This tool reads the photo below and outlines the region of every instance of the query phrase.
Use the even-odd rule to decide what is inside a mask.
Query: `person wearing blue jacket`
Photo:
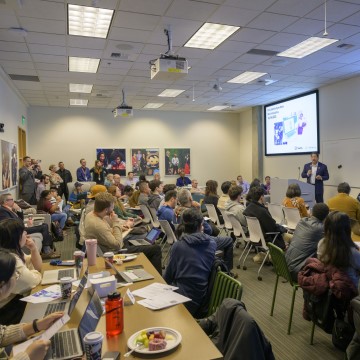
[[[177,221],[174,210],[176,206],[177,202],[177,191],[175,190],[171,190],[165,193],[165,201],[163,205],[164,206],[159,207],[159,208],[157,212],[157,216],[159,220],[167,220],[169,223],[173,231],[175,231],[175,227],[174,224],[178,222]]]
[[[213,237],[203,233],[203,217],[197,209],[191,208],[183,211],[180,227],[183,227],[183,232],[178,241],[174,243],[171,249],[169,262],[164,274],[164,278],[167,283],[179,288],[177,291],[182,295],[188,297],[192,300],[183,304],[193,316],[200,308],[208,289],[208,281],[215,258],[215,253],[217,245]]]

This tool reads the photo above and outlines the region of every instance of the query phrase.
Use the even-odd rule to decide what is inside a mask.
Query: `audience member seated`
[[[213,238],[203,233],[202,230],[203,219],[201,213],[195,209],[187,209],[182,216],[182,221],[180,225],[183,229],[183,233],[177,242],[174,243],[170,251],[170,259],[165,271],[164,278],[168,284],[179,287],[179,293],[192,299],[192,301],[184,304],[190,313],[195,316],[201,305],[207,292],[209,276],[211,272],[215,257],[215,253],[217,246]]]
[[[71,205],[69,204],[64,205],[64,201],[61,196],[59,196],[57,188],[51,187],[50,190],[51,197],[50,202],[52,205],[57,204],[57,205],[59,209],[56,213],[62,213],[66,214],[67,218],[66,225],[68,226],[72,226],[74,225],[74,221],[72,219],[72,215],[70,212]]]
[[[170,191],[171,190],[176,190],[177,188],[175,184],[165,184],[163,187],[162,193],[163,197],[161,202],[160,203],[159,208],[164,205],[165,201],[165,196],[166,192]]]
[[[103,185],[95,185],[91,187],[90,192],[87,196],[88,200],[88,202],[85,208],[85,214],[87,214],[92,211],[94,210],[95,198],[99,193],[107,192],[107,190],[105,186]]]
[[[246,195],[248,192],[250,188],[250,184],[247,181],[243,180],[243,179],[242,175],[238,175],[240,176],[237,176],[236,185],[241,187],[243,190],[243,195]]]
[[[231,186],[231,182],[230,181],[226,181],[222,183],[221,188],[223,194],[219,197],[217,207],[221,209],[224,209],[225,207],[225,203],[230,199],[228,193]]]
[[[154,175],[153,180],[156,180],[161,182],[160,174],[159,171],[155,172]]]
[[[40,233],[42,240],[42,255],[41,255],[43,259],[51,259],[60,257],[60,253],[56,252],[53,244],[53,240],[51,235],[47,224],[43,224],[39,225],[33,226],[27,228],[27,234],[36,236]],[[23,223],[24,215],[22,210],[14,201],[13,196],[9,193],[5,193],[0,195],[0,220],[9,219],[15,219]]]
[[[135,188],[136,182],[138,181],[134,178],[134,174],[131,170],[129,173],[128,171],[128,175],[125,182],[125,186],[129,186],[133,188]]]
[[[242,190],[241,186],[233,186],[229,189],[228,196],[229,194],[229,199],[225,204],[225,210],[233,214],[240,223],[243,229],[245,234],[248,232],[246,219],[243,213],[245,209],[244,205],[242,203]]]
[[[103,185],[106,177],[107,173],[106,169],[102,166],[102,164],[100,160],[95,160],[94,167],[90,169],[90,173],[92,176],[92,181],[96,182],[96,184],[98,184]]]
[[[218,203],[219,197],[217,193],[217,191],[218,183],[214,180],[209,180],[206,182],[205,195],[203,202],[205,204],[210,204],[214,205],[221,224],[224,224],[223,219],[220,211],[218,208]]]
[[[147,180],[145,175],[143,174],[142,173],[139,177],[139,179],[136,183],[135,189],[139,189],[139,186],[141,182],[145,182],[149,183],[149,181]]]
[[[106,178],[104,182],[104,185],[107,187],[111,186],[112,184],[113,186],[114,180],[114,174],[110,173],[109,172],[106,176]]]
[[[352,226],[352,230],[356,235],[360,235],[360,227],[359,223],[360,219],[360,202],[354,198],[349,195],[351,191],[350,185],[345,182],[339,184],[337,189],[338,193],[337,195],[329,199],[327,203],[331,211],[340,211],[345,213],[351,218],[349,219],[357,220]]]
[[[124,186],[125,185],[121,184],[121,176],[118,174],[114,174],[114,181],[113,185],[117,186],[118,187],[120,191],[122,196],[124,195]]]
[[[50,171],[49,175],[50,181],[50,187],[56,188],[58,192],[59,195],[62,196],[61,187],[62,182],[63,184],[63,180],[61,177],[57,172],[58,169],[56,165],[54,164],[53,164],[49,166],[49,171]]]
[[[331,265],[341,270],[345,271],[357,289],[358,289],[360,265],[360,253],[358,248],[351,238],[351,228],[350,219],[348,215],[342,212],[336,211],[332,211],[326,218],[324,224],[324,238],[318,243],[317,256],[320,261],[326,265]]]
[[[266,176],[265,179],[265,183],[261,185],[265,193],[265,195],[270,195],[270,189],[271,185],[270,180],[271,182],[270,176]]]
[[[177,222],[174,210],[176,206],[177,202],[177,194],[176,190],[170,190],[166,192],[165,197],[165,201],[163,205],[159,208],[157,212],[157,216],[159,220],[167,220],[174,231],[175,231],[175,226],[173,225]]]
[[[192,188],[191,186],[190,192],[193,193],[197,193],[204,194],[204,191],[199,188],[198,187],[198,180],[194,179],[191,182]]]
[[[252,201],[251,196],[251,192],[250,190],[254,187],[261,187],[261,189],[263,189],[264,194],[265,195],[266,195],[266,191],[264,190],[262,186],[261,182],[258,178],[254,178],[250,185],[249,191],[246,195],[246,200],[248,203]]]
[[[141,182],[139,185],[139,189],[140,193],[138,199],[138,204],[143,205],[148,205],[148,203],[150,191],[149,183],[147,182]]]
[[[47,329],[57,320],[64,315],[60,312],[56,312],[41,319],[37,320],[33,323],[25,323],[7,326],[0,325],[0,359],[6,360],[10,358],[7,351],[6,347],[26,340],[37,332],[39,332]],[[16,257],[5,249],[0,249],[0,266],[1,270],[0,275],[0,303],[5,299],[10,297],[15,290],[20,276],[19,272],[17,268],[18,261]],[[44,359],[50,345],[50,340],[36,340],[23,351],[11,358],[13,360],[40,360]]]
[[[113,185],[108,188],[108,192],[113,196],[114,196],[114,211],[115,213],[120,219],[125,220],[140,218],[138,216],[130,212],[126,211],[125,207],[120,199],[121,195],[120,190],[115,186]]]
[[[301,190],[299,185],[295,183],[289,185],[286,194],[286,196],[281,204],[285,207],[292,208],[297,208],[299,211],[301,217],[305,217],[309,216],[308,210],[306,208],[305,202],[303,198],[299,197],[301,196]]]
[[[147,205],[151,208],[158,210],[160,204],[163,198],[161,197],[160,193],[162,193],[162,189],[163,187],[162,183],[158,180],[154,180],[150,181],[149,187],[151,191],[148,198],[148,203]]]
[[[4,325],[19,323],[25,309],[26,303],[19,300],[24,296],[29,295],[31,289],[38,285],[42,279],[41,275],[42,259],[31,237],[27,235],[24,225],[16,219],[5,219],[0,222],[0,247],[8,250],[16,257],[16,270],[19,275],[16,284],[11,293],[8,297],[4,298],[0,301],[0,323]],[[30,255],[25,255],[22,249],[25,245],[30,251]]]
[[[83,184],[79,182],[75,182],[73,190],[70,194],[69,197],[69,202],[71,202],[72,208],[76,209],[80,209],[85,204],[87,197],[87,193],[86,191],[82,191],[82,188]]]
[[[191,180],[187,177],[185,176],[185,172],[184,170],[180,170],[179,175],[181,176],[177,179],[176,184],[177,187],[181,187],[191,185]]]
[[[318,203],[314,205],[311,217],[302,218],[296,227],[296,228],[289,246],[285,254],[286,261],[293,280],[297,282],[298,273],[305,264],[306,259],[312,257],[316,257],[317,247],[319,242],[324,236],[324,227],[323,223],[330,210],[327,205],[323,203]]]
[[[40,199],[37,206],[37,210],[43,211],[50,214],[51,216],[52,221],[58,221],[59,223],[60,229],[63,230],[67,219],[67,215],[64,213],[58,211],[60,211],[58,203],[59,204],[62,200],[60,199],[56,199],[56,201],[53,205],[50,201],[52,197],[50,191],[46,190],[41,193],[40,198]]]
[[[125,245],[129,252],[135,253],[138,252],[143,252],[159,273],[161,274],[162,269],[161,264],[161,249],[158,245],[144,246],[134,246],[127,242],[129,241],[123,239],[120,220],[114,212],[114,198],[110,193],[102,192],[96,195],[95,199],[94,210],[87,214],[85,218],[85,238],[97,238],[98,244],[103,252],[112,251],[117,253]]]
[[[123,197],[125,202],[129,202],[129,198],[133,195],[134,191],[135,191],[134,188],[128,185],[127,184],[124,188],[124,197]]]
[[[78,168],[76,172],[77,176],[77,181],[82,182],[87,182],[91,181],[91,176],[89,168],[86,167],[86,161],[85,159],[81,159],[80,162],[81,166]]]
[[[268,210],[264,205],[264,190],[260,187],[254,187],[250,189],[249,193],[251,200],[247,206],[243,213],[245,216],[252,217],[256,217],[259,221],[266,242],[272,242],[275,235],[265,234],[272,232],[280,232],[275,241],[274,244],[284,250],[286,248],[284,240],[282,236],[286,231],[282,226],[278,225],[274,219],[271,216]]]
[[[45,190],[49,190],[50,188],[50,179],[48,175],[44,174],[43,174],[40,179],[40,181],[37,185],[36,190],[36,200],[39,201],[41,192]]]

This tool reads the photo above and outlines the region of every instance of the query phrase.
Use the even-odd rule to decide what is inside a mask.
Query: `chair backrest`
[[[228,211],[225,211],[226,216],[227,216],[230,221],[232,225],[234,234],[236,237],[240,237],[240,236],[244,239],[246,239],[246,236],[243,229],[241,224],[234,214]]]
[[[283,250],[272,243],[268,243],[268,246],[271,258],[272,264],[273,262],[274,269],[277,275],[282,277],[286,280],[292,285],[294,283],[290,274]]]
[[[152,223],[152,218],[149,208],[145,205],[141,204],[139,205],[142,212],[144,216],[143,221],[144,223],[149,224],[151,221]]]
[[[84,208],[81,210],[81,214],[79,224],[79,233],[80,237],[79,242],[80,245],[84,245],[85,241],[85,224],[86,208]]]
[[[94,185],[96,185],[96,182],[80,182],[83,184],[82,189],[83,192],[89,192],[91,187]],[[74,187],[75,182],[69,182],[71,183],[67,183],[67,186],[69,194],[73,193]]]
[[[297,208],[293,208],[283,207],[285,218],[288,228],[294,230],[301,219],[299,211]]]
[[[220,222],[214,205],[212,204],[205,204],[206,208],[208,212],[208,215],[212,222],[214,222],[218,227],[220,224]]]
[[[233,230],[233,226],[228,216],[227,217],[227,212],[223,209],[219,208],[220,211],[223,217],[224,223],[225,228],[229,230]]]
[[[284,217],[283,208],[281,205],[277,204],[269,203],[268,205],[268,209],[273,219],[279,224],[283,224],[284,222]]]
[[[259,243],[257,242],[261,241],[261,246],[265,249],[267,249],[267,247],[264,236],[259,221],[256,217],[249,217],[245,216],[247,222],[250,238],[249,236],[250,241],[254,243]]]
[[[47,224],[49,229],[49,232],[51,232],[51,215],[49,214],[40,214],[36,213],[36,214],[30,214],[31,215],[32,215],[33,219],[34,226],[36,226],[38,222]],[[27,223],[29,215],[29,214],[28,214],[24,215],[24,223]]]
[[[192,199],[195,201],[200,203],[200,202],[204,197],[205,195],[201,193],[191,193]]]
[[[230,276],[221,271],[219,271],[216,276],[215,283],[212,290],[210,300],[208,311],[208,316],[212,315],[217,309],[225,298],[232,298],[237,300],[241,300],[242,292],[242,284],[238,281],[234,279]]]
[[[162,230],[166,235],[167,239],[167,243],[171,245],[175,242],[177,241],[176,237],[168,221],[166,220],[159,220],[160,225]]]
[[[155,208],[149,207],[150,212],[152,217],[152,223],[153,227],[159,228],[160,226],[160,224],[157,216],[157,212]]]

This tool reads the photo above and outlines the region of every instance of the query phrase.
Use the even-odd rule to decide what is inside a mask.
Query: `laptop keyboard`
[[[46,309],[45,315],[43,316],[46,316],[55,312],[62,311],[64,311],[66,304],[66,302],[61,302],[57,303],[49,304]]]
[[[74,275],[74,269],[66,269],[64,270],[59,270],[58,273],[58,280],[59,280],[63,277],[73,277]]]
[[[51,339],[52,357],[54,359],[60,359],[73,356],[79,353],[76,344],[76,336],[74,331],[64,331],[55,334]]]

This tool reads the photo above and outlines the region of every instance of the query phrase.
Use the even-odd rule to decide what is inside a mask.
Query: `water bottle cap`
[[[108,299],[112,300],[119,299],[120,299],[121,296],[120,293],[116,292],[112,293],[109,293],[108,295]]]

